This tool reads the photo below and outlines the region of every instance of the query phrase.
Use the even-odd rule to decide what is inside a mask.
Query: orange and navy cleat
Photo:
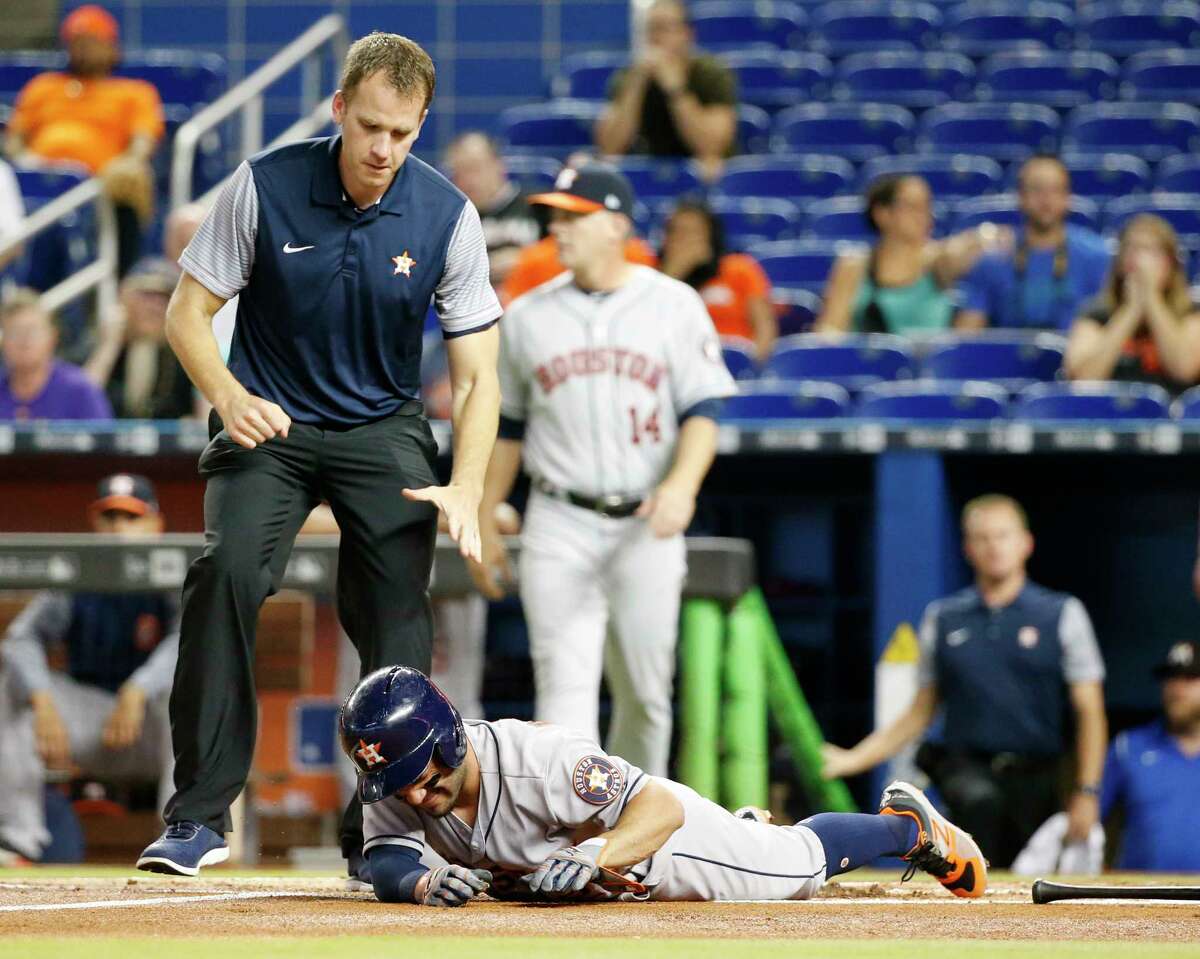
[[[901,881],[908,881],[918,868],[933,876],[954,895],[965,898],[978,898],[984,894],[987,884],[987,863],[974,839],[939,813],[920,790],[908,783],[896,780],[884,790],[880,803],[879,814],[908,816],[918,824],[917,844],[901,858],[911,865]]]

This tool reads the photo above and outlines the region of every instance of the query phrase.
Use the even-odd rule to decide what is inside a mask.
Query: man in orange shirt
[[[9,122],[6,150],[19,164],[36,165],[46,162],[75,162],[103,178],[105,189],[116,206],[120,236],[119,272],[123,274],[140,253],[140,223],[148,222],[153,213],[154,182],[149,160],[164,130],[162,103],[155,88],[145,81],[110,76],[119,55],[117,22],[105,9],[91,4],[77,8],[63,22],[59,35],[69,57],[67,72],[44,72],[28,82],[19,95]]]
[[[499,291],[501,303],[504,307],[519,296],[557,276],[566,270],[559,256],[557,241],[553,236],[548,236],[523,249]],[[651,247],[638,237],[631,237],[625,242],[624,252],[627,262],[653,267],[657,267],[657,258]]]

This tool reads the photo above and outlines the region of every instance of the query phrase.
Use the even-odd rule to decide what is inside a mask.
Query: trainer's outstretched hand
[[[418,489],[402,489],[402,495],[411,501],[432,503],[445,515],[448,534],[458,545],[460,553],[463,557],[478,563],[482,561],[482,550],[480,538],[478,513],[481,494],[453,484],[445,486],[431,486]]]

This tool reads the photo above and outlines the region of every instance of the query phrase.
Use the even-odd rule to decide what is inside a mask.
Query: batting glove
[[[488,889],[492,879],[491,871],[479,869],[472,870],[455,864],[432,869],[428,874],[426,889],[421,901],[421,905],[453,907],[461,906]]]
[[[582,891],[601,869],[596,860],[608,840],[594,837],[578,845],[564,848],[547,858],[534,873],[522,877],[529,885],[532,891],[547,894],[558,895]]]

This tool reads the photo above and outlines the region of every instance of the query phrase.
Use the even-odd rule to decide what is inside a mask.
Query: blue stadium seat
[[[1154,185],[1156,190],[1171,192],[1200,193],[1200,156],[1192,155],[1178,155],[1165,158],[1158,167]]]
[[[1194,101],[1197,89],[1200,89],[1200,51],[1193,49],[1168,49],[1148,51],[1131,56],[1125,63],[1120,90],[1122,99],[1136,101],[1172,101],[1187,102]]]
[[[1146,191],[1152,182],[1149,164],[1132,154],[1112,153],[1087,153],[1083,154],[1063,154],[1062,159],[1070,172],[1072,191],[1075,195],[1099,200]],[[1018,170],[1014,169],[1012,183],[1015,189]]]
[[[892,103],[915,109],[923,109],[951,101],[969,99],[973,86],[976,68],[967,57],[953,53],[884,50],[847,56],[840,63],[834,88],[834,99],[848,101]]]
[[[812,48],[831,56],[838,57],[861,52],[877,52],[890,46],[903,45],[918,49],[931,49],[936,45],[942,20],[940,10],[934,4],[901,0],[842,0],[821,5],[812,14]]]
[[[577,150],[591,148],[593,143],[593,126],[602,109],[602,104],[595,101],[579,100],[553,100],[548,102],[520,105],[504,109],[499,115],[499,136],[509,147],[521,150],[536,150],[562,158]]]
[[[855,177],[854,167],[845,159],[835,156],[799,156],[775,155],[756,157],[735,157],[728,162],[716,188],[718,193],[726,196],[780,198],[800,201],[811,198],[824,198],[853,189]]]
[[[844,416],[851,406],[848,392],[837,384],[812,382],[783,383],[778,382],[770,384],[742,383],[738,394],[725,400],[721,418],[723,422],[760,419],[784,420],[805,419],[826,419]]]
[[[855,415],[866,418],[935,421],[940,422],[992,420],[1003,416],[1008,398],[1007,392],[999,385],[978,381],[943,381],[919,379],[905,382],[879,383],[868,386],[861,393]]]
[[[881,175],[916,174],[922,176],[929,183],[934,197],[941,201],[993,192],[1002,187],[1004,174],[1001,166],[989,157],[964,154],[909,154],[874,158],[866,162],[861,169],[861,185],[865,187]]]
[[[1003,162],[1020,160],[1034,152],[1052,152],[1056,147],[1060,122],[1057,114],[1049,107],[1033,104],[956,103],[934,108],[926,113],[922,119],[918,143],[933,152],[982,154]]]
[[[847,240],[861,242],[869,242],[875,238],[874,232],[868,224],[865,215],[863,198],[857,194],[814,201],[807,206],[805,212],[805,233],[814,238],[826,240]]]
[[[90,205],[70,214],[38,234],[27,243],[20,261],[15,268],[21,283],[43,292],[84,267],[95,257],[94,212]],[[30,169],[16,167],[15,172],[27,215],[31,214],[49,201],[87,180],[90,176],[86,170],[62,167]],[[79,304],[75,304],[59,317],[60,325],[66,326],[64,340],[69,342],[80,332],[87,319]]]
[[[811,290],[804,287],[772,285],[771,298],[776,307],[776,311],[780,337],[810,332],[813,328],[822,308],[820,296]]]
[[[1119,197],[1109,202],[1106,208],[1105,226],[1108,231],[1118,231],[1131,217],[1144,213],[1154,214],[1164,219],[1173,226],[1185,246],[1193,248],[1200,244],[1200,194],[1153,192],[1155,193]]]
[[[1105,54],[1094,51],[1056,51],[1023,49],[998,53],[988,58],[982,66],[975,89],[976,97],[982,101],[1019,102],[1038,103],[1060,109],[1065,109],[1097,101],[1115,98],[1118,87],[1119,68],[1115,60]]]
[[[779,338],[761,373],[761,380],[817,380],[837,383],[854,393],[874,383],[910,378],[913,374],[915,363],[904,338],[885,334],[859,334],[833,338],[818,334],[800,334]]]
[[[759,107],[771,112],[806,102],[827,99],[833,75],[833,65],[826,57],[815,53],[803,53],[764,48],[760,49],[727,51],[719,57],[737,76],[739,102]]]
[[[1027,3],[1004,0],[974,0],[950,8],[945,19],[943,38],[944,47],[976,58],[1020,46],[1038,45],[1051,49],[1068,49],[1072,46],[1074,17],[1073,11],[1065,4],[1034,1]]]
[[[651,203],[659,199],[674,198],[686,193],[700,193],[704,188],[691,161],[641,156],[627,156],[617,159],[617,164],[629,180],[637,197],[644,202]]]
[[[713,196],[710,200],[711,207],[720,219],[724,228],[727,247],[731,250],[744,250],[753,245],[792,238],[798,231],[802,217],[798,205],[789,200],[740,197]]]
[[[1011,418],[1023,420],[1117,420],[1162,419],[1168,415],[1169,395],[1160,386],[1137,383],[1098,382],[1036,384],[1022,391],[1011,408]]]
[[[182,108],[186,113],[185,119],[199,108],[216,100],[226,91],[228,84],[225,60],[217,54],[174,50],[160,50],[124,54],[114,71],[115,75],[143,79],[155,86],[168,114],[173,106]]]
[[[1200,5],[1185,0],[1096,0],[1081,6],[1078,24],[1078,42],[1080,46],[1120,56],[1126,56],[1155,48],[1195,48],[1200,42]]]
[[[769,148],[773,125],[770,115],[763,109],[752,104],[740,103],[737,109],[737,141],[744,153],[765,153]]]
[[[1170,154],[1200,151],[1200,110],[1184,104],[1132,103],[1098,103],[1077,108],[1069,115],[1063,138],[1063,152],[1121,152],[1134,154],[1149,162],[1154,162]]]
[[[691,5],[690,16],[698,45],[708,51],[760,45],[772,46],[782,50],[802,48],[806,38],[808,17],[804,9],[794,3],[765,1],[751,4],[731,0],[731,2],[702,2]]]
[[[504,154],[503,161],[510,176],[524,188],[531,192],[543,192],[551,190],[562,165],[553,158],[535,154]]]
[[[1022,222],[1016,194],[1006,193],[961,200],[955,206],[954,230],[961,230],[970,228],[985,222],[990,222],[1017,227]],[[1079,196],[1072,196],[1068,217],[1069,222],[1098,231],[1102,221],[1099,204],[1090,198]]]
[[[604,100],[607,96],[609,84],[613,75],[629,64],[629,54],[625,52],[594,51],[568,55],[562,59],[558,75],[552,83],[552,95],[561,98]]]
[[[839,253],[840,245],[827,241],[783,241],[774,243],[757,244],[746,251],[757,259],[774,285],[803,288],[818,294],[823,290],[831,268]]]
[[[880,104],[839,103],[801,105],[783,111],[777,116],[772,140],[776,152],[817,153],[836,154],[856,162],[886,153],[904,152],[910,147],[916,121],[909,111],[896,105]]]
[[[1193,387],[1177,397],[1171,406],[1171,413],[1173,417],[1186,420],[1195,420],[1200,419],[1200,387]]]
[[[721,348],[725,364],[734,379],[740,381],[756,379],[758,372],[758,366],[753,342],[742,337],[730,336],[721,337]]]
[[[1053,381],[1060,370],[1065,349],[1065,337],[1043,333],[1024,334],[1017,332],[985,331],[967,336],[951,336],[932,341],[921,365],[921,376],[941,380],[984,380],[996,383],[1011,391],[1039,381]]]

